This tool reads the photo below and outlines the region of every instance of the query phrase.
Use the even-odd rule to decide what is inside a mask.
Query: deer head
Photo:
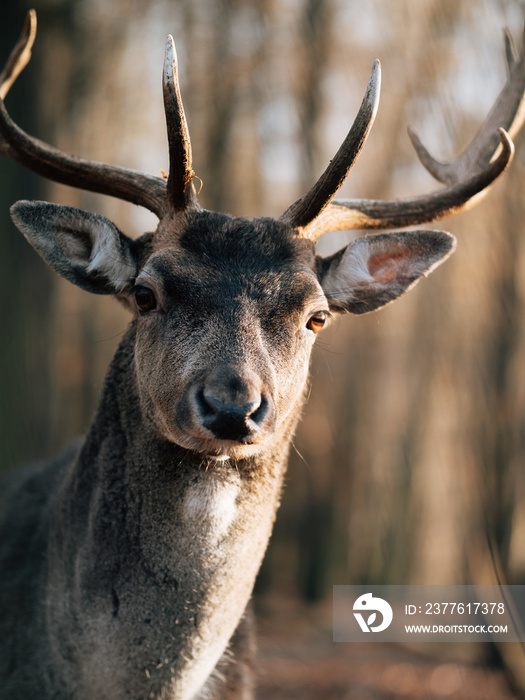
[[[166,45],[163,88],[169,147],[169,176],[167,181],[144,173],[68,156],[26,134],[12,122],[0,99],[0,151],[39,174],[65,184],[118,197],[148,208],[160,218],[156,231],[133,241],[100,215],[49,203],[20,201],[12,207],[12,219],[43,258],[60,274],[88,292],[117,295],[135,312],[137,329],[134,359],[142,413],[164,440],[208,455],[244,457],[255,453],[277,433],[286,432],[303,393],[311,345],[330,315],[343,312],[359,314],[378,309],[398,297],[443,261],[454,250],[454,237],[441,231],[414,231],[363,237],[326,259],[315,254],[314,241],[323,233],[338,229],[380,229],[435,220],[464,209],[480,197],[509,164],[514,148],[504,128],[516,131],[523,90],[523,59],[517,60],[509,47],[507,51],[510,78],[495,108],[467,151],[455,164],[439,164],[432,159],[414,134],[410,134],[423,164],[448,186],[430,195],[393,201],[332,200],[362,149],[373,122],[379,101],[380,65],[375,63],[360,110],[343,144],[316,184],[277,219],[245,219],[206,211],[199,206],[194,186],[190,140],[179,89],[176,54],[171,36]],[[29,59],[37,22],[33,11],[2,75],[0,94],[2,98]]]

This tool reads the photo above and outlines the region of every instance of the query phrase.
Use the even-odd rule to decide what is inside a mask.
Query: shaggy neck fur
[[[78,698],[156,697],[181,699],[192,698],[220,659],[248,601],[269,538],[278,503],[289,443],[299,411],[294,411],[284,433],[276,437],[263,455],[234,463],[213,461],[157,438],[153,425],[145,424],[139,414],[132,360],[135,330],[133,325],[113,360],[98,415],[77,459],[66,472],[51,511],[49,567],[45,606],[45,623],[56,668],[64,668],[64,678],[52,679],[64,687],[77,687]]]

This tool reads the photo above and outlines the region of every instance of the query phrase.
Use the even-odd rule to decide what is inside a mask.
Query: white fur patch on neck
[[[226,535],[237,513],[236,501],[240,488],[239,480],[223,480],[211,471],[200,475],[198,480],[189,487],[184,498],[183,509],[184,518],[189,526],[196,529],[204,530],[207,536],[217,542]]]

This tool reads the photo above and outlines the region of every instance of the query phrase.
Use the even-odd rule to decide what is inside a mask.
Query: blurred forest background
[[[0,62],[4,61],[19,34],[27,7],[37,8],[39,28],[32,61],[6,99],[9,112],[24,129],[72,154],[156,173],[168,168],[161,81],[166,33],[174,34],[181,68],[182,92],[192,138],[195,171],[204,184],[199,200],[206,207],[245,216],[278,215],[314,183],[342,141],[359,107],[374,58],[382,60],[383,84],[379,113],[364,151],[342,190],[341,196],[385,198],[415,195],[439,188],[418,162],[405,130],[410,123],[434,155],[447,160],[466,147],[506,80],[502,28],[508,27],[520,47],[525,13],[523,0],[155,0],[7,0],[0,11]],[[510,169],[477,208],[439,224],[459,237],[458,250],[451,260],[408,295],[375,315],[342,318],[320,335],[313,358],[310,397],[295,442],[282,506],[257,588],[261,618],[279,596],[298,605],[329,606],[333,583],[416,584],[525,583],[525,139],[517,138],[517,155]],[[83,292],[51,274],[10,222],[7,209],[18,198],[39,198],[101,212],[131,236],[156,227],[154,216],[131,205],[43,181],[3,159],[0,165],[0,279],[2,304],[0,356],[0,463],[6,472],[27,460],[51,454],[87,428],[97,402],[107,365],[129,319],[117,302]],[[525,653],[520,647],[441,646],[433,652],[488,664],[502,659],[525,688]],[[323,254],[341,248],[352,235],[341,232],[324,236],[317,246]]]

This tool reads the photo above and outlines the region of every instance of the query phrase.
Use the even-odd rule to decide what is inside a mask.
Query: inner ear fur
[[[22,200],[11,206],[11,215],[14,222],[34,248],[49,265],[65,278],[85,290],[93,293],[122,295],[129,292],[134,282],[147,242],[145,237],[134,241],[121,232],[113,223],[103,216],[71,207],[43,202]]]
[[[333,255],[319,260],[318,272],[321,284],[331,307],[335,311],[362,314],[381,308],[400,296],[415,285],[420,278],[428,275],[455,250],[456,240],[452,235],[442,231],[409,231],[365,236],[358,239]]]

